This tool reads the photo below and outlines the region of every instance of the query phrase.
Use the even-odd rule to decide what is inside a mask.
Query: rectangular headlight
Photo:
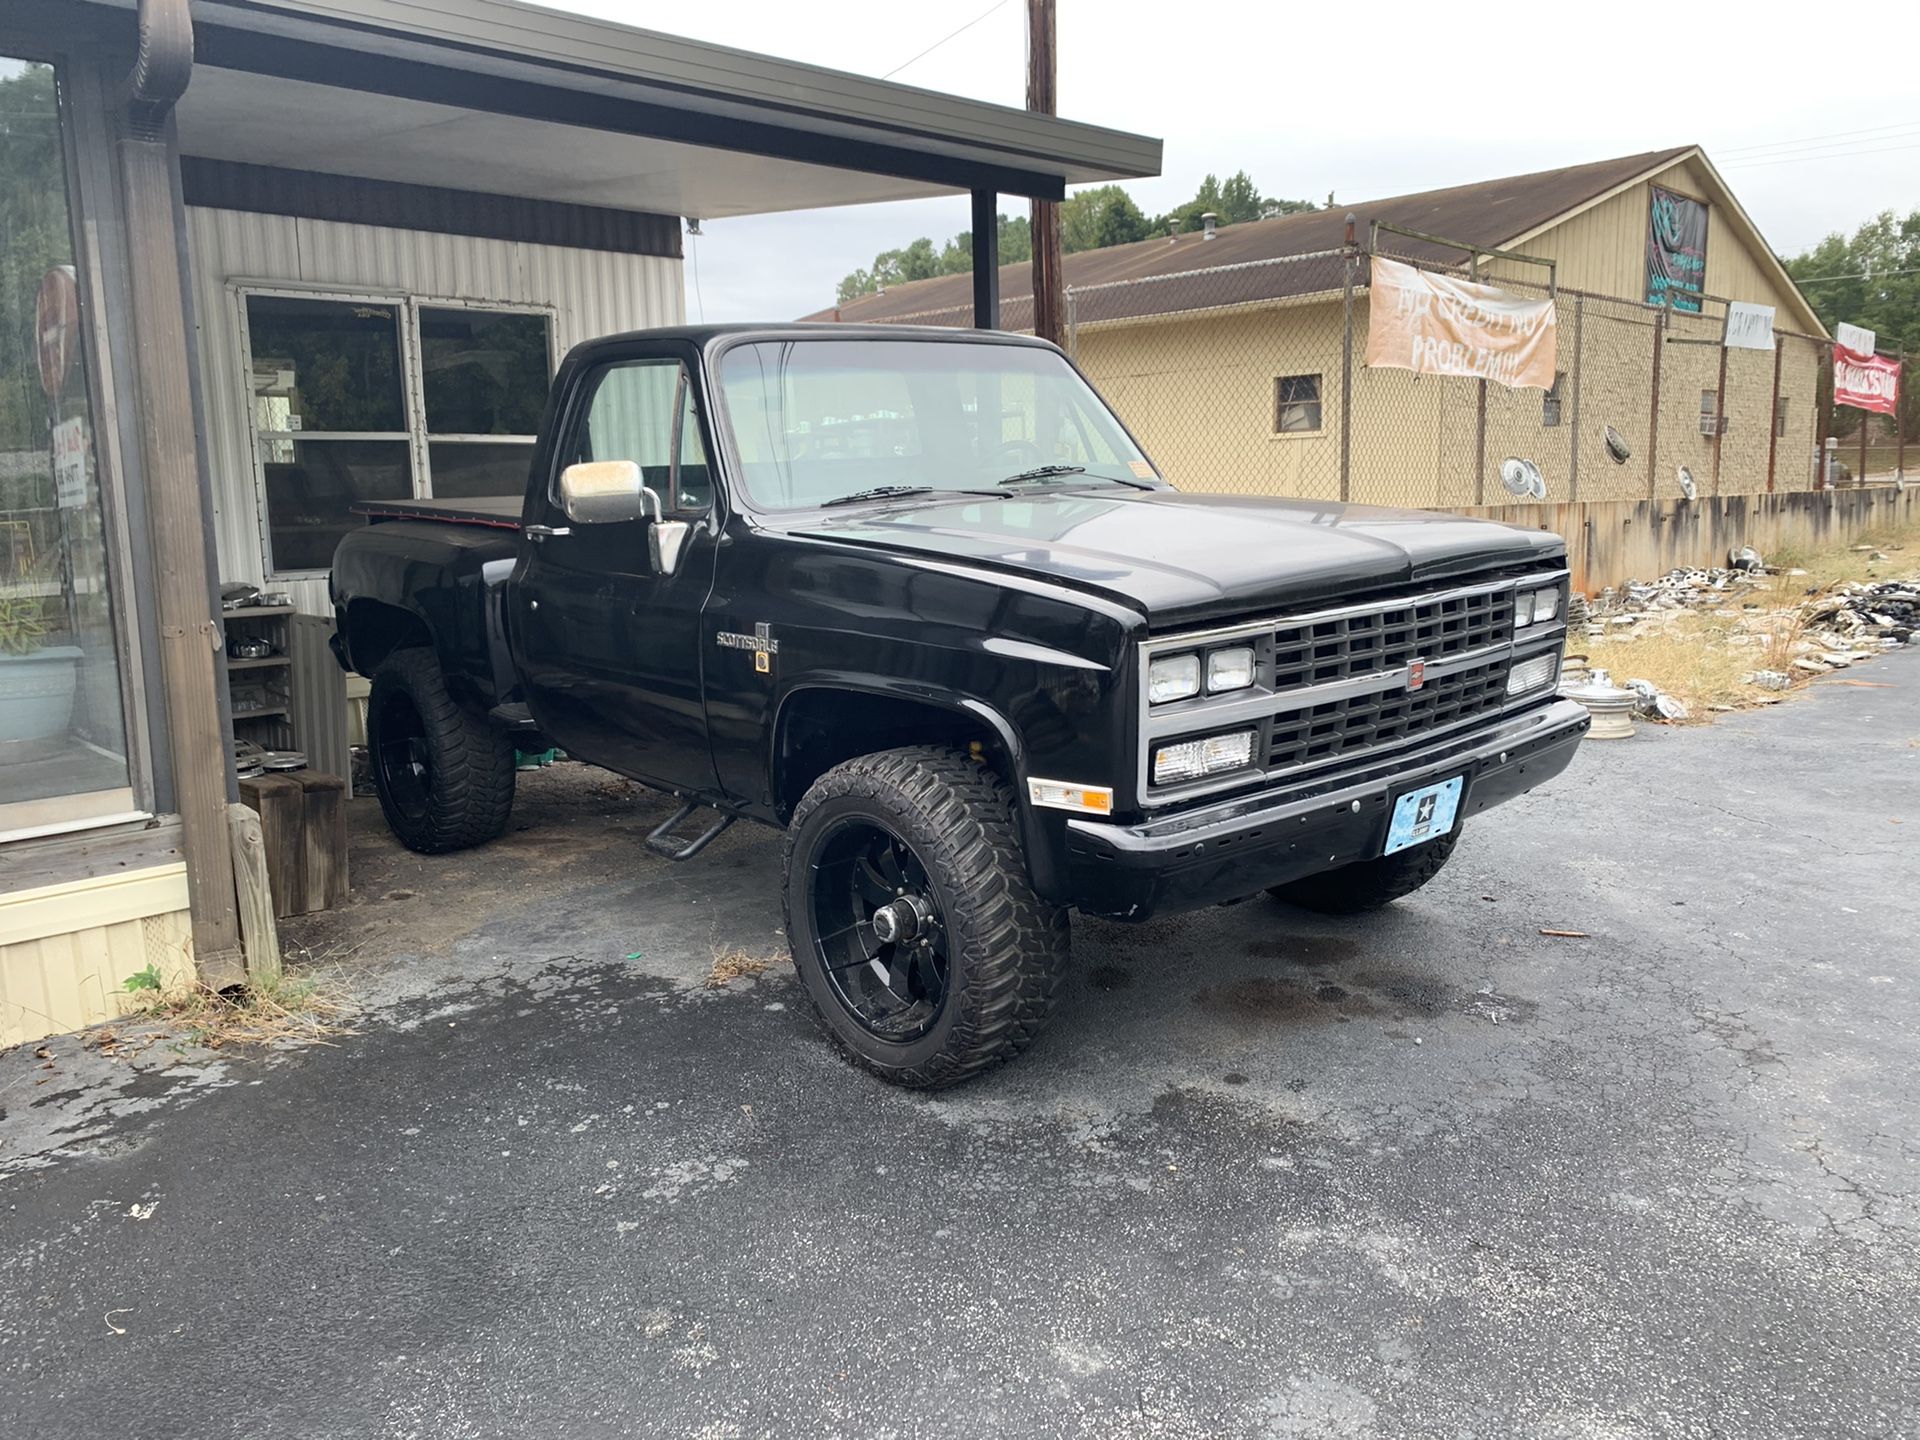
[[[1160,747],[1154,753],[1153,780],[1154,784],[1167,784],[1246,767],[1251,762],[1254,732],[1248,730]]]
[[[1248,646],[1211,651],[1207,658],[1207,688],[1209,693],[1219,693],[1247,687],[1253,684],[1255,664],[1254,651]]]
[[[1556,586],[1546,589],[1516,594],[1515,599],[1514,625],[1517,630],[1533,624],[1549,622],[1558,614],[1558,590]]]
[[[1553,683],[1557,676],[1558,656],[1552,653],[1547,653],[1516,664],[1510,669],[1506,689],[1510,696],[1518,695]]]
[[[1155,705],[1192,697],[1200,692],[1200,661],[1197,654],[1187,653],[1154,658],[1149,665],[1149,701]]]

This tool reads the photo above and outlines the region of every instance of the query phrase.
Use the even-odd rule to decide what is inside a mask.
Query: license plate
[[[1463,776],[1454,778],[1407,792],[1399,797],[1394,807],[1383,853],[1389,854],[1421,844],[1445,834],[1453,828],[1463,787]]]

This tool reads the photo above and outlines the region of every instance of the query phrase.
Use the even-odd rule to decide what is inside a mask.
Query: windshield
[[[1139,484],[1154,473],[1138,448],[1082,378],[1055,352],[1034,347],[963,342],[805,339],[744,343],[726,350],[720,364],[720,381],[744,484],[753,503],[764,509],[811,507],[872,492],[975,491],[1005,486],[1018,492],[1053,484]]]

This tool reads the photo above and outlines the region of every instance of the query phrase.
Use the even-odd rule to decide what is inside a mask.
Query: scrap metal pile
[[[1657,632],[1682,615],[1712,615],[1732,622],[1731,644],[1749,644],[1784,668],[1757,667],[1740,677],[1757,691],[1777,691],[1906,645],[1920,644],[1920,578],[1854,582],[1797,590],[1793,582],[1807,571],[1770,568],[1749,548],[1731,554],[1727,568],[1679,568],[1656,580],[1608,587],[1590,601],[1576,595],[1569,609],[1569,649],[1577,651],[1583,643]],[[1620,683],[1633,695],[1632,710],[1648,719],[1685,719],[1686,707],[1647,680],[1628,678]],[[1570,655],[1566,679],[1571,686],[1591,685],[1580,655]],[[1615,684],[1604,672],[1592,672],[1604,686]],[[1874,563],[1891,559],[1877,551],[1869,556]],[[1777,696],[1754,696],[1756,703],[1771,703]]]

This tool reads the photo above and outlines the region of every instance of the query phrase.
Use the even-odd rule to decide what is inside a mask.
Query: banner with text
[[[1834,356],[1834,403],[1891,416],[1897,413],[1900,361],[1872,353],[1873,334],[1842,325],[1841,332],[1852,332],[1848,338],[1856,339],[1864,333],[1867,349],[1864,353],[1843,342],[1836,342]]]
[[[1552,300],[1523,298],[1491,286],[1424,271],[1404,263],[1374,256],[1371,273],[1371,316],[1364,364],[1372,368],[1399,368],[1425,373],[1488,379],[1511,388],[1552,388],[1557,364],[1557,317]]]
[[[1700,314],[1703,305],[1696,297],[1704,288],[1709,207],[1701,202],[1652,185],[1647,240],[1647,302],[1653,305],[1671,304],[1672,310]]]

